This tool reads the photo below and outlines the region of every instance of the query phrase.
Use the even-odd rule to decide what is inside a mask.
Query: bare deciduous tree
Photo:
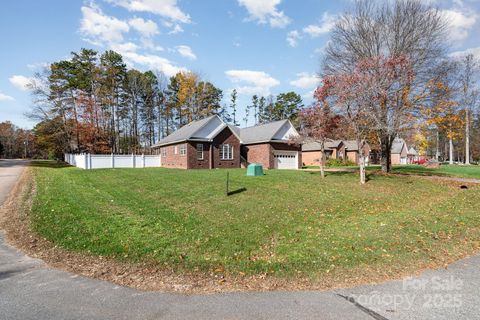
[[[426,89],[426,85],[430,79],[431,70],[446,53],[445,36],[447,22],[439,11],[419,0],[397,0],[393,2],[376,2],[364,0],[356,2],[353,12],[346,12],[336,24],[332,32],[330,41],[326,48],[321,72],[323,77],[340,73],[352,73],[360,62],[369,59],[406,57],[414,73],[414,77],[406,85],[404,94],[408,95],[388,94],[389,98],[385,103],[374,106],[368,115],[372,118],[380,142],[382,159],[382,171],[390,171],[390,153],[392,144],[400,129],[405,125],[410,113],[414,112],[415,107],[421,105],[421,98]],[[385,86],[383,90],[394,90],[399,92],[398,88]],[[404,103],[407,99],[410,104],[407,108]]]
[[[470,151],[470,130],[472,109],[475,105],[477,96],[478,89],[475,88],[475,74],[478,69],[478,62],[471,53],[462,58],[461,65],[460,79],[461,89],[461,94],[460,103],[464,110],[465,116],[465,164],[470,164],[470,160],[471,156]]]

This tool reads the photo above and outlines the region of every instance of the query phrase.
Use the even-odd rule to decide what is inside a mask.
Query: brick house
[[[365,141],[359,149],[356,140],[328,140],[325,144],[326,159],[346,159],[356,164],[359,164],[360,155],[359,150],[360,149],[366,157],[367,164],[369,160],[370,147],[368,143]],[[320,142],[311,141],[302,145],[302,156],[304,165],[309,166],[317,166],[320,164],[321,152]]]
[[[368,143],[364,141],[361,145],[360,149],[356,140],[344,140],[343,142],[344,150],[340,150],[340,153],[344,153],[346,159],[349,161],[358,165],[360,160],[360,155],[362,151],[364,156],[365,156],[365,160],[368,165],[369,159],[369,155],[371,150],[369,145]]]
[[[319,166],[321,157],[321,146],[319,142],[313,141],[302,144],[302,161],[305,166]],[[341,140],[329,140],[325,142],[325,153],[326,159],[337,159],[337,151],[342,147],[343,143]]]
[[[391,164],[394,165],[407,164],[408,160],[408,148],[406,143],[404,139],[398,138],[397,138],[393,141],[391,149]]]
[[[282,120],[246,128],[239,129],[242,145],[242,155],[247,163],[258,163],[262,164],[264,168],[271,169],[297,169],[302,167],[302,160],[301,145],[291,143],[291,138],[300,136],[289,120]]]
[[[284,120],[242,129],[225,123],[218,116],[214,115],[188,124],[166,137],[153,146],[161,154],[161,166],[169,168],[198,169],[231,168],[237,168],[250,163],[261,163],[266,169],[277,168],[297,169],[301,167],[301,147],[289,144],[289,137],[299,135],[289,120]]]

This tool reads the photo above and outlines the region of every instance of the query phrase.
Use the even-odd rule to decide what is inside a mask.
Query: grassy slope
[[[439,169],[424,168],[423,166],[417,165],[407,165],[403,166],[395,166],[393,171],[398,173],[421,174],[433,175],[448,176],[452,176],[466,178],[471,178],[480,179],[480,166],[476,165],[467,166],[457,165],[441,165]]]
[[[75,168],[51,168],[37,161],[34,173],[37,183],[37,193],[32,214],[34,229],[49,240],[68,249],[115,257],[120,260],[146,261],[193,270],[207,270],[220,267],[232,272],[256,273],[273,271],[287,276],[300,272],[315,276],[339,267],[346,269],[367,265],[387,267],[392,264],[405,265],[414,262],[423,262],[435,257],[471,250],[471,244],[480,240],[480,193],[478,187],[464,190],[429,181],[407,177],[391,177],[373,176],[366,186],[359,186],[356,175],[343,173],[331,174],[322,182],[316,172],[282,171],[268,171],[265,177],[244,177],[245,171],[240,169],[230,170],[232,189],[246,188],[246,191],[228,197],[224,195],[226,170],[190,171],[151,168],[147,169],[82,170]]]
[[[441,165],[439,169],[426,168],[421,165],[397,165],[393,167],[393,173],[415,174],[424,175],[447,176],[466,178],[480,179],[480,165],[461,166],[463,165]],[[376,171],[380,169],[380,165],[372,165],[366,168],[369,171]],[[353,168],[358,169],[358,166],[344,166],[342,167],[327,167],[327,169],[336,168],[342,168],[349,169]],[[319,166],[308,166],[304,169],[319,169]]]

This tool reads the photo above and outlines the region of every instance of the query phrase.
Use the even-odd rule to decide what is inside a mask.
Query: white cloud
[[[196,60],[197,58],[190,47],[185,45],[180,45],[176,47],[177,50],[180,55],[187,58],[191,60]]]
[[[265,95],[269,95],[272,87],[278,86],[280,82],[266,73],[261,71],[241,70],[229,70],[224,72],[231,82],[238,85],[236,88],[239,94],[245,94],[250,95],[254,94]]]
[[[287,39],[286,39],[290,47],[295,47],[298,45],[298,41],[301,37],[300,33],[296,30],[292,30],[294,31],[290,31],[287,35]]]
[[[159,33],[158,28],[158,26],[154,21],[150,20],[145,20],[141,18],[133,18],[128,21],[129,25],[137,31],[144,37],[149,38]]]
[[[104,15],[102,11],[98,6],[92,4],[89,6],[85,6],[81,7],[82,15],[80,31],[86,38],[85,40],[96,45],[105,45],[105,43],[119,43],[123,41],[123,33],[128,32],[129,30],[129,26],[126,22],[111,16]]]
[[[130,42],[125,42],[127,43],[119,43],[111,44],[111,49],[120,53],[127,52],[133,52],[137,51],[138,47],[139,46],[134,43]]]
[[[449,30],[450,37],[453,41],[457,42],[461,42],[467,38],[471,30],[475,25],[479,16],[478,14],[471,10],[456,8],[454,9],[448,9],[440,11],[448,22],[450,27]]]
[[[141,54],[134,52],[120,52],[124,58],[127,63],[134,64],[145,66],[147,69],[159,71],[163,72],[166,76],[170,77],[181,71],[185,71],[187,69],[175,66],[172,62],[165,58],[156,55],[146,54]]]
[[[50,64],[46,62],[40,62],[38,63],[34,63],[28,64],[26,65],[28,69],[33,70],[35,70],[47,68],[51,65]]]
[[[171,20],[176,22],[185,23],[190,23],[191,21],[190,16],[182,11],[177,5],[177,0],[107,0],[107,1],[116,5],[121,6],[125,8],[130,11],[139,12],[149,12]]]
[[[141,41],[144,48],[153,49],[155,50],[155,46],[152,37],[157,34],[159,34],[158,27],[156,23],[151,20],[145,20],[141,18],[133,18],[128,21],[130,26],[138,32],[141,36]]]
[[[450,56],[454,57],[455,58],[460,58],[466,56],[466,55],[471,54],[475,57],[480,60],[480,47],[475,47],[477,48],[471,48],[461,51],[457,51],[450,54]]]
[[[313,38],[329,33],[335,25],[337,17],[327,12],[324,12],[318,24],[311,24],[305,27],[300,31],[296,30],[290,31],[287,35],[286,40],[289,46],[293,47],[297,46],[300,39],[304,38],[305,34]]]
[[[175,34],[184,32],[184,29],[178,24],[176,24],[171,30],[168,34]]]
[[[288,25],[292,21],[289,17],[285,15],[283,11],[279,11],[277,7],[281,2],[283,0],[238,0],[239,5],[244,6],[247,10],[249,14],[249,20],[256,20],[259,24],[264,24],[268,23],[271,27],[276,28],[282,28]]]
[[[317,75],[308,73],[308,72],[297,73],[297,79],[290,82],[290,84],[296,87],[303,89],[309,89],[314,88],[319,85],[320,79]]]
[[[155,46],[152,40],[152,36],[159,33],[157,24],[150,20],[145,20],[141,18],[133,18],[127,21],[120,20],[115,17],[104,15],[100,8],[92,3],[89,7],[85,6],[81,8],[83,16],[82,16],[80,32],[86,37],[84,40],[96,45],[110,48],[122,55],[126,64],[131,67],[136,66],[144,67],[146,69],[160,71],[164,73],[168,76],[172,76],[185,69],[177,66],[167,59],[153,54],[145,54],[137,52],[142,48],[157,51],[165,50],[160,46]],[[141,34],[141,45],[133,42],[124,42],[124,34],[130,30],[130,27]],[[136,8],[136,2],[131,0],[130,4]]]
[[[322,17],[319,24],[313,24],[306,26],[308,27],[303,28],[303,32],[311,36],[312,37],[317,37],[324,34],[328,33],[332,30],[335,25],[336,20],[336,16],[332,15],[327,12],[325,12],[322,16]]]
[[[8,95],[4,94],[0,92],[0,102],[3,101],[13,101],[16,100],[12,97]]]
[[[29,85],[32,84],[33,79],[20,75],[15,75],[9,78],[10,83],[16,87],[18,89],[24,91],[28,91],[29,89]]]

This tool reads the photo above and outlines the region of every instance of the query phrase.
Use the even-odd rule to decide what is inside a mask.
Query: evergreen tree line
[[[113,51],[107,51],[101,54],[94,50],[83,49],[78,52],[72,52],[71,58],[52,63],[48,69],[36,74],[30,86],[34,97],[34,106],[29,116],[38,121],[33,131],[47,154],[54,154],[59,158],[63,152],[118,153],[150,153],[150,147],[169,134],[192,121],[216,114],[227,122],[237,125],[249,125],[249,119],[254,118],[254,124],[289,118],[294,120],[299,109],[303,106],[301,98],[298,94],[291,92],[280,94],[275,98],[253,96],[251,105],[245,108],[245,118],[239,119],[236,89],[232,92],[230,106],[222,105],[223,91],[193,72],[180,72],[168,79],[163,73],[155,73],[151,71],[142,72],[135,69],[128,69],[121,55]]]

